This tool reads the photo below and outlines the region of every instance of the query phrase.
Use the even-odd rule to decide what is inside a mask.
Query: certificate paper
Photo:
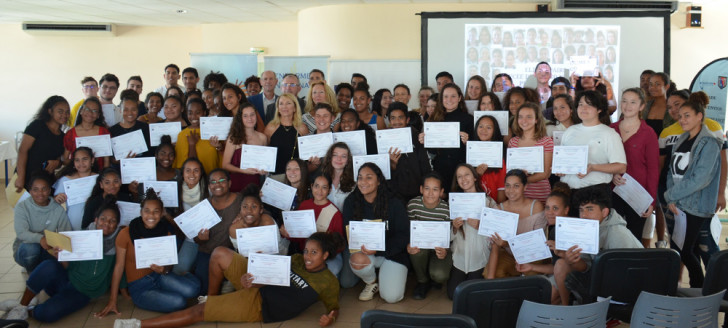
[[[552,173],[569,174],[587,174],[588,158],[588,146],[584,145],[585,146],[554,146],[552,161]]]
[[[297,192],[296,188],[290,186],[270,178],[265,180],[265,181],[261,189],[262,196],[261,198],[263,202],[285,211],[290,210]]]
[[[508,135],[509,121],[509,113],[508,109],[503,111],[477,111],[473,112],[475,128],[477,129],[477,123],[480,117],[485,116],[490,116],[496,119],[498,123],[500,132],[504,136]]]
[[[563,143],[562,142],[563,135],[565,131],[553,131],[553,135],[552,137],[554,146],[559,146]]]
[[[115,159],[118,161],[130,154],[141,154],[148,151],[147,145],[141,130],[136,130],[113,138],[111,138],[111,142]]]
[[[448,197],[449,201],[450,219],[454,220],[459,217],[465,220],[468,219],[479,219],[486,204],[486,193],[459,193],[451,192]]]
[[[156,181],[156,161],[154,157],[143,157],[139,158],[123,158],[120,163],[121,169],[122,184],[128,184],[134,181],[140,182],[149,181]]]
[[[110,136],[109,134],[105,134],[101,135],[82,137],[78,137],[75,139],[76,147],[87,147],[92,149],[94,157],[101,157],[110,156],[113,154]]]
[[[276,225],[269,225],[265,226],[237,229],[236,231],[236,235],[238,250],[240,254],[246,257],[253,253],[276,254],[279,252],[278,245],[278,237],[279,233]]]
[[[599,250],[599,221],[595,220],[576,218],[556,217],[555,250],[566,250],[575,245],[582,249],[582,253],[589,254],[597,254]]]
[[[621,176],[626,180],[626,183],[622,185],[615,185],[614,192],[622,198],[636,213],[641,214],[647,211],[647,210],[654,200],[652,196],[647,192],[643,186],[627,173],[625,173]]]
[[[229,132],[233,119],[232,117],[200,117],[200,139],[205,140],[209,140],[212,136],[217,136],[219,140],[227,140]]]
[[[500,210],[485,207],[482,211],[481,220],[479,227],[478,234],[485,236],[492,236],[496,233],[504,240],[508,240],[516,235],[519,217],[518,214]]]
[[[384,175],[385,179],[390,180],[391,176],[390,159],[388,154],[381,154],[377,155],[373,155],[353,156],[353,162],[354,178],[356,182],[358,175],[359,169],[364,163],[370,162],[377,165],[380,169]]]
[[[410,127],[405,128],[389,129],[375,131],[376,135],[378,154],[388,154],[390,149],[398,149],[403,153],[413,153],[412,132]]]
[[[78,204],[85,203],[91,194],[92,190],[96,183],[97,175],[87,177],[79,178],[71,180],[68,180],[63,183],[64,191],[67,197],[67,201],[66,202],[68,206]]]
[[[366,143],[365,130],[358,130],[354,131],[344,132],[339,132],[333,133],[333,142],[344,142],[349,147],[352,156],[365,155],[367,154]]]
[[[599,70],[597,63],[597,58],[588,56],[570,56],[570,63],[571,71],[574,75],[579,76],[598,76]]]
[[[291,257],[289,256],[251,253],[248,259],[247,272],[251,274],[254,277],[253,284],[284,286],[290,286],[290,275]]]
[[[272,147],[252,145],[242,144],[241,154],[240,169],[248,169],[253,168],[269,172],[273,172],[275,171],[278,147]]]
[[[361,246],[365,246],[367,250],[385,251],[385,245],[386,223],[382,222],[349,221],[349,249],[361,250]]]
[[[216,212],[207,199],[205,199],[190,209],[185,211],[174,219],[174,220],[185,235],[190,239],[194,239],[202,229],[209,229],[219,223],[221,219]]]
[[[465,104],[469,113],[472,115],[474,112],[478,110],[478,104],[479,100],[465,100]]]
[[[506,165],[508,171],[515,169],[521,169],[527,171],[529,174],[534,173],[540,173],[544,172],[544,151],[543,146],[537,146],[533,147],[507,148],[507,154]]]
[[[674,215],[675,222],[673,232],[671,236],[671,240],[675,242],[676,246],[680,249],[682,249],[684,245],[684,240],[685,240],[687,220],[686,213],[678,208],[678,214]]]
[[[60,234],[67,236],[71,239],[72,248],[73,252],[62,250],[58,255],[58,261],[74,261],[95,260],[99,260],[103,258],[103,230],[84,230],[82,231],[72,231],[60,232]]]
[[[502,168],[503,164],[503,142],[497,141],[498,142],[484,141],[468,141],[466,145],[466,163],[476,167],[481,164],[485,164],[490,168]]]
[[[460,148],[460,122],[424,122],[424,148]]]
[[[144,181],[144,187],[145,193],[148,189],[153,188],[163,203],[165,207],[178,207],[179,205],[178,196],[178,187],[176,181]]]
[[[306,160],[312,157],[317,157],[321,158],[325,157],[327,151],[333,143],[333,134],[329,132],[330,133],[315,134],[304,136],[299,136],[297,140],[299,152],[299,158]]]
[[[149,124],[150,142],[151,146],[156,146],[160,145],[161,141],[161,137],[164,135],[170,135],[172,143],[176,143],[178,136],[181,131],[181,122],[170,122],[168,123],[155,123]]]
[[[450,243],[451,225],[449,221],[410,221],[410,246],[422,249],[434,249],[435,247],[448,248],[450,247]]]
[[[128,202],[122,201],[117,201],[117,205],[120,211],[120,216],[119,226],[128,226],[131,220],[141,215],[141,208],[139,203]]]
[[[517,263],[524,264],[553,257],[546,243],[546,237],[544,231],[541,229],[537,229],[532,231],[520,234],[510,238],[508,242],[511,250]]]
[[[153,264],[160,266],[174,265],[178,263],[178,255],[175,236],[163,236],[163,237],[135,239],[134,241],[136,268],[139,269],[148,268]]]
[[[316,232],[316,220],[314,210],[289,211],[283,211],[282,214],[285,228],[291,238],[307,238],[311,235]]]

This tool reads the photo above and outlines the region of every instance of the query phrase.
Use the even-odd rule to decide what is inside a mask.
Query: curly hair
[[[378,187],[377,187],[375,199],[373,203],[374,217],[383,221],[390,219],[388,216],[388,210],[390,195],[387,186],[386,180],[381,170],[377,165],[370,162],[365,163],[359,168],[359,172],[365,168],[371,169],[375,174],[379,183]],[[366,201],[358,188],[355,189],[350,196],[353,200],[353,217],[357,219],[364,219],[364,204]]]
[[[238,145],[246,144],[247,140],[245,132],[245,127],[243,121],[243,112],[248,108],[252,108],[255,114],[256,112],[254,105],[248,102],[246,102],[240,105],[240,110],[237,111],[231,124],[229,135],[229,139],[233,144]],[[257,123],[257,114],[256,116],[256,125]]]

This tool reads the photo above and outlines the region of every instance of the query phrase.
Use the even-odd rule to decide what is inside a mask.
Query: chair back
[[[474,319],[479,328],[487,328],[491,327],[504,328],[515,327],[519,311],[524,300],[540,303],[549,304],[551,300],[551,293],[552,287],[550,281],[542,275],[486,280],[481,279],[465,281],[456,288],[453,299],[453,313],[466,315]]]
[[[362,315],[360,325],[361,328],[399,328],[432,327],[455,328],[475,328],[477,327],[473,319],[464,315],[450,314],[425,314],[403,313],[393,312],[381,310],[367,310]]]
[[[633,327],[654,327],[656,326],[668,328],[699,328],[718,327],[718,316],[720,303],[725,293],[725,289],[719,292],[711,295],[698,297],[675,297],[658,295],[647,292],[642,292],[639,297],[633,311],[630,326]]]
[[[728,289],[728,270],[728,250],[723,250],[712,255],[707,266],[702,293],[704,295],[709,295],[714,294],[722,290]],[[728,301],[728,293],[726,293],[723,299]]]
[[[606,326],[606,320],[610,299],[608,298],[601,301],[589,304],[569,306],[544,304],[535,303],[528,301],[524,301],[522,306],[518,315],[517,328],[567,327],[582,328],[602,328]]]

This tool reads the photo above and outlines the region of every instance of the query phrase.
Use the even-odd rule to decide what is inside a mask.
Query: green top
[[[70,262],[67,269],[68,277],[71,283],[78,291],[92,299],[101,296],[106,293],[110,286],[113,270],[115,263],[115,255],[104,255],[102,260],[74,261]]]

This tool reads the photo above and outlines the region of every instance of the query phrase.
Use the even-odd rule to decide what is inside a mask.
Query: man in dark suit
[[[277,85],[278,81],[274,72],[272,71],[264,71],[261,75],[260,83],[261,81],[262,92],[256,95],[247,98],[250,103],[252,103],[262,118],[266,117],[266,108],[270,105],[275,103],[278,97],[275,93],[275,89]],[[265,123],[268,124],[269,120],[265,118]]]

